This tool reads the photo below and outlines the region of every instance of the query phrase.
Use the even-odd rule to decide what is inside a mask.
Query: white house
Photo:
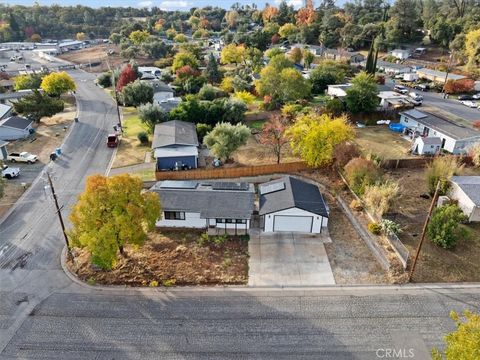
[[[329,95],[332,97],[342,98],[346,96],[346,90],[352,86],[352,84],[348,83],[344,84],[328,85],[327,90],[327,95]]]
[[[250,222],[254,209],[255,190],[253,184],[242,182],[190,181],[159,181],[150,190],[159,194],[162,210],[162,216],[156,223],[156,227],[179,228],[189,228],[204,229],[217,234],[226,233],[240,235],[247,234],[250,227]]]
[[[142,74],[147,74],[152,75],[156,77],[160,77],[162,73],[161,69],[157,67],[138,67],[138,72],[140,72]]]
[[[22,139],[27,137],[34,131],[32,126],[33,122],[25,118],[18,116],[11,116],[0,121],[0,140],[13,140]]]
[[[379,60],[378,62],[377,60],[377,69],[381,71],[383,71],[387,74],[397,75],[402,74],[409,73],[413,72],[411,67],[406,65],[393,63]],[[367,62],[362,62],[363,66],[365,66]]]
[[[410,52],[409,50],[397,49],[396,49],[391,51],[391,55],[398,59],[403,60],[408,59],[410,56]]]
[[[469,222],[476,222],[480,221],[480,176],[453,176],[451,180],[451,187],[448,194],[451,199],[458,201],[458,205],[467,217]]]
[[[0,103],[0,120],[4,119],[10,116],[12,112],[12,106]]]
[[[377,95],[380,99],[380,107],[384,109],[393,109],[409,107],[413,107],[413,104],[409,101],[409,97],[393,91],[380,91],[378,95]]]
[[[260,214],[261,226],[264,232],[291,232],[314,233],[320,233],[327,228],[329,215],[329,209],[324,199],[317,186],[289,176],[259,185],[260,201],[259,214]]]
[[[469,148],[475,143],[480,141],[480,132],[470,128],[461,125],[433,114],[412,109],[400,113],[400,123],[406,127],[406,133],[413,138],[419,137],[437,137],[441,139],[441,149],[445,150],[453,154],[462,154],[467,153]]]
[[[9,143],[2,140],[0,140],[0,160],[6,161],[8,154],[6,147],[8,144]]]
[[[412,146],[412,150],[413,154],[424,155],[434,155],[439,153],[442,143],[442,139],[439,137],[417,137],[414,141]]]

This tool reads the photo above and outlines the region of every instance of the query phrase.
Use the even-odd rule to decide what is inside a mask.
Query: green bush
[[[402,231],[402,230],[399,224],[393,221],[387,219],[383,219],[380,223],[380,226],[383,233],[387,235],[399,235]]]
[[[112,80],[111,75],[112,74],[107,72],[102,74],[98,77],[97,82],[101,87],[106,88],[111,86],[112,84]]]
[[[379,235],[381,232],[381,227],[378,223],[372,222],[368,224],[368,229],[372,234]]]
[[[449,181],[453,175],[458,175],[462,171],[463,167],[457,158],[453,156],[436,157],[427,167],[425,174],[429,193],[433,195],[435,192],[438,181],[441,181],[439,191],[440,195],[446,194],[450,185]]]
[[[220,246],[224,244],[228,239],[228,235],[226,234],[221,234],[223,235],[219,235],[211,237],[211,242],[217,246]]]
[[[438,207],[434,209],[432,216],[427,228],[427,232],[428,236],[433,243],[445,249],[453,248],[456,244],[459,238],[466,235],[459,230],[459,224],[467,219],[460,208],[455,204],[450,204],[444,206]]]
[[[154,280],[149,283],[149,287],[158,287],[158,281]]]
[[[144,145],[148,143],[149,140],[148,135],[146,132],[142,132],[138,133],[137,137],[140,142],[140,143]]]
[[[176,282],[176,279],[167,279],[162,282],[163,286],[168,287],[174,286]]]

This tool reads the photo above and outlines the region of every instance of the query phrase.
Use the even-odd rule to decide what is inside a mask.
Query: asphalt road
[[[417,289],[401,288],[367,288],[285,289],[269,290],[236,288],[202,290],[178,289],[163,292],[159,289],[132,290],[91,288],[77,284],[64,274],[60,265],[60,253],[64,244],[51,198],[47,196],[44,180],[34,183],[29,191],[0,226],[0,359],[194,359],[246,359],[371,359],[392,358],[393,350],[411,359],[428,359],[429,348],[442,344],[442,335],[454,329],[454,323],[448,317],[450,310],[480,310],[480,287],[438,289],[426,287]],[[81,72],[72,72],[77,82],[81,121],[76,124],[62,149],[64,154],[58,161],[50,165],[64,216],[83,187],[86,175],[105,172],[111,157],[111,150],[105,146],[105,137],[116,120],[115,108],[105,92],[93,85],[93,76]]]

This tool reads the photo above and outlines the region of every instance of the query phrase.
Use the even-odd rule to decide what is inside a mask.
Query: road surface
[[[98,289],[77,284],[63,273],[60,263],[60,253],[64,244],[51,199],[45,195],[44,182],[40,180],[32,185],[31,189],[0,226],[0,359],[174,359],[245,359],[380,359],[393,354],[412,355],[409,359],[427,359],[430,347],[442,345],[442,335],[454,329],[454,323],[448,317],[449,311],[478,310],[480,306],[480,289],[476,287],[456,289],[419,288],[390,288],[262,289],[235,288],[155,290]],[[73,72],[78,88],[80,122],[75,125],[63,148],[64,155],[50,167],[65,216],[84,184],[85,176],[94,173],[104,173],[111,158],[111,150],[105,146],[105,137],[117,119],[113,103],[104,91],[92,84],[93,76],[80,72]]]

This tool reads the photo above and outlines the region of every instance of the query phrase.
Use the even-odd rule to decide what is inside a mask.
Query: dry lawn
[[[410,144],[406,139],[401,138],[399,134],[392,131],[385,125],[379,126],[370,126],[363,128],[356,128],[356,138],[355,140],[365,154],[371,153],[379,156],[384,159],[395,159],[410,158],[414,157],[407,152],[410,148]]]
[[[0,219],[6,214],[10,207],[14,205],[17,200],[18,200],[25,190],[20,184],[9,181],[5,181],[4,196],[0,200]]]
[[[248,241],[233,237],[229,238],[226,242],[220,245],[216,245],[211,242],[203,245],[197,243],[201,233],[193,230],[174,230],[151,233],[146,243],[138,249],[126,247],[127,257],[120,257],[115,269],[111,271],[101,271],[90,266],[88,252],[79,250],[75,266],[69,263],[70,269],[77,269],[76,273],[82,280],[101,284],[139,286],[152,286],[155,280],[159,286],[186,285],[246,284],[248,277]]]

